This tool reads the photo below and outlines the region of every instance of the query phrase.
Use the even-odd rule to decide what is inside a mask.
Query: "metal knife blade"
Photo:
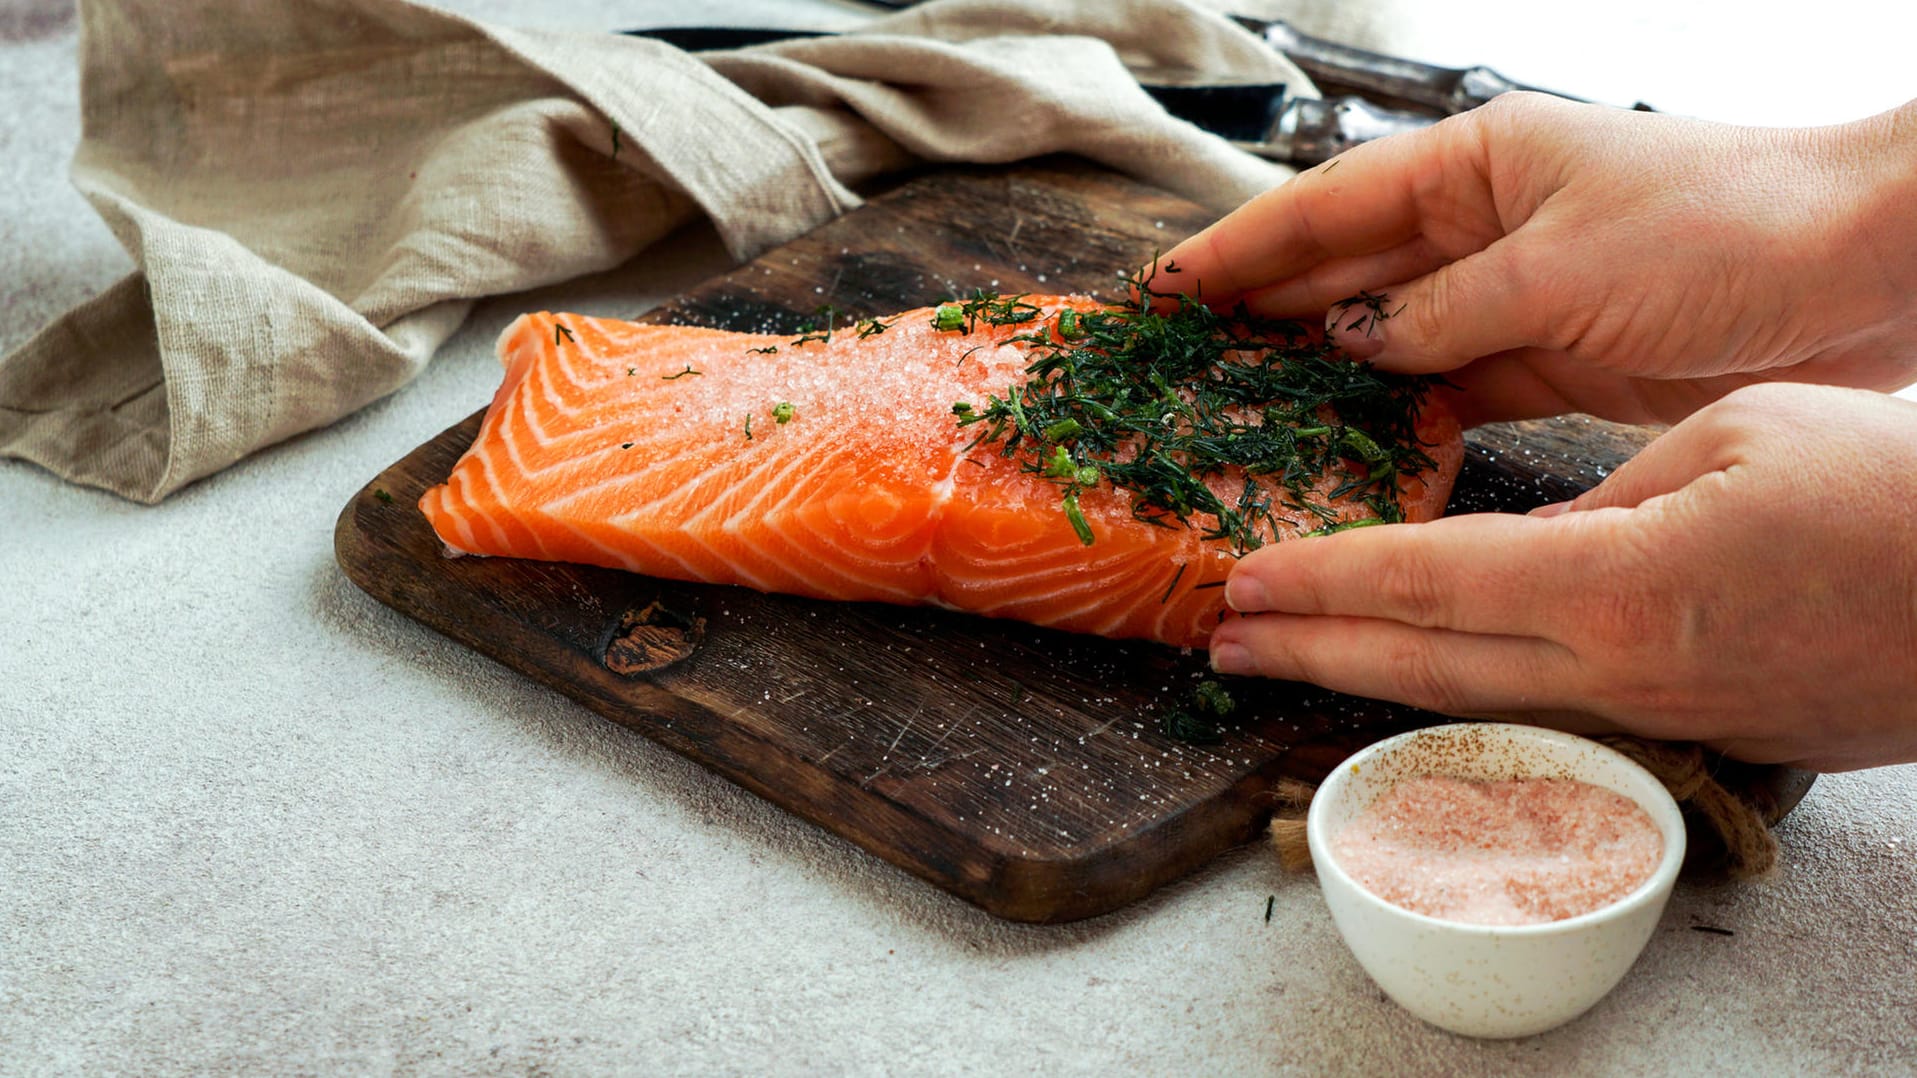
[[[1133,69],[1140,84],[1170,114],[1227,139],[1244,150],[1275,160],[1305,167],[1322,162],[1351,146],[1393,133],[1429,126],[1439,117],[1423,113],[1382,108],[1354,95],[1327,99],[1292,97],[1283,83],[1239,83],[1222,81],[1197,73],[1163,69]],[[658,40],[690,52],[732,49],[788,40],[825,38],[837,35],[824,31],[721,27],[676,27],[623,31],[628,35]]]

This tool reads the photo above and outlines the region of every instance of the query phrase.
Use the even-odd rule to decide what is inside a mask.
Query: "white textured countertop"
[[[1579,1022],[1534,1039],[1478,1044],[1425,1027],[1380,997],[1340,943],[1310,878],[1286,878],[1263,848],[1246,848],[1129,909],[1089,922],[1045,929],[1001,923],[377,605],[346,582],[331,557],[334,516],[365,479],[487,400],[498,375],[489,346],[507,317],[530,306],[625,314],[724,266],[715,243],[694,234],[663,262],[484,304],[417,383],[326,431],[290,441],[149,509],[0,461],[0,1073],[1139,1073],[1872,1071],[1917,1068],[1917,767],[1826,777],[1781,831],[1785,865],[1772,879],[1736,886],[1681,883],[1660,931],[1624,985]],[[1357,0],[1299,24],[1443,62],[1488,62],[1511,76],[1598,98],[1751,123],[1827,122],[1877,111],[1917,94],[1908,52],[1917,20],[1869,0],[1823,3],[1789,26],[1743,4],[1631,0],[1553,6],[1532,2]],[[73,21],[62,4],[15,0],[0,10],[0,350],[117,279],[130,263],[63,175],[78,134]],[[718,0],[694,13],[665,2],[461,0],[456,9],[517,24],[622,27],[678,21],[843,25],[854,6]]]

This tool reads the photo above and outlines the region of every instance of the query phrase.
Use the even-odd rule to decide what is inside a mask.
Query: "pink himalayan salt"
[[[1663,836],[1648,814],[1632,800],[1611,790],[1577,780],[1552,778],[1475,781],[1432,775],[1395,783],[1335,836],[1330,847],[1339,865],[1362,887],[1391,904],[1432,917],[1467,923],[1509,925],[1548,923],[1593,911],[1625,897],[1651,875],[1663,854]]]

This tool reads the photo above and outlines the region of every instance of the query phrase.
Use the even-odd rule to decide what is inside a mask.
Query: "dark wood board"
[[[1272,809],[1271,787],[1282,776],[1314,780],[1363,742],[1442,717],[1295,684],[1231,679],[1239,706],[1218,744],[1186,744],[1160,733],[1161,708],[1206,675],[1203,656],[1148,643],[1116,642],[936,610],[821,602],[570,565],[478,558],[448,559],[414,503],[445,476],[478,430],[477,413],[379,474],[343,510],[336,532],[337,557],[351,580],[383,603],[565,694],[948,891],[1011,920],[1051,922],[1091,917],[1130,902],[1254,836]],[[842,219],[696,289],[646,320],[793,333],[825,302],[857,316],[910,308],[974,289],[1116,293],[1115,269],[1136,265],[1208,221],[1205,212],[1175,197],[1084,165],[1043,164],[922,175]],[[1521,510],[1584,490],[1643,443],[1646,433],[1589,420],[1564,420],[1475,431],[1453,509]],[[1739,781],[1782,813],[1801,793],[1801,777],[1761,768]]]

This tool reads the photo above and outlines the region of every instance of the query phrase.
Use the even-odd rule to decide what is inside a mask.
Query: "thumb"
[[[1736,433],[1709,408],[1663,433],[1593,488],[1569,502],[1557,503],[1533,510],[1531,515],[1549,516],[1564,512],[1613,507],[1632,508],[1658,496],[1674,493],[1702,477],[1721,472],[1743,459]]]
[[[1349,354],[1375,362],[1381,368],[1408,373],[1431,373],[1455,369],[1481,357],[1523,347],[1545,345],[1552,312],[1546,297],[1531,283],[1539,279],[1525,243],[1516,233],[1419,278],[1376,292],[1365,292],[1336,304],[1327,315],[1327,337]]]

